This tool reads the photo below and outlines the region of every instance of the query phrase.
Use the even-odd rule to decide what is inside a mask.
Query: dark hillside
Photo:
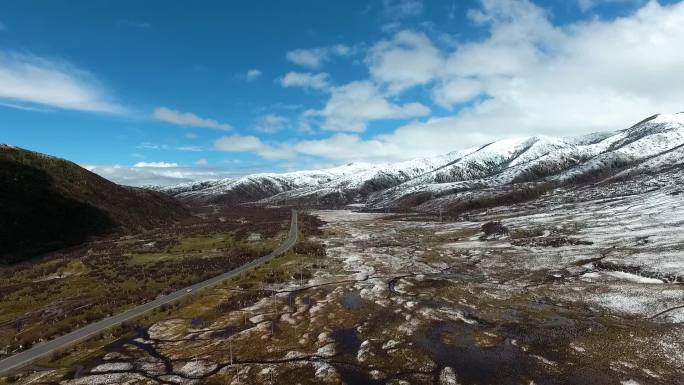
[[[161,193],[117,185],[71,162],[37,153],[0,144],[0,263],[17,262],[45,252],[80,243],[91,236],[117,230],[125,232],[139,231],[172,222],[188,215],[186,208],[174,199]]]

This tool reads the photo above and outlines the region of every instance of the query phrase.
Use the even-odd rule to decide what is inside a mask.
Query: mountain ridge
[[[498,187],[523,183],[547,183],[559,185],[603,179],[665,153],[684,143],[684,113],[653,115],[627,128],[610,132],[599,132],[573,137],[553,137],[541,135],[517,138],[510,138],[492,142],[477,148],[453,152],[435,157],[415,159],[401,162],[377,164],[355,163],[328,169],[283,173],[253,174],[241,178],[161,188],[182,200],[204,203],[219,203],[273,205],[296,204],[327,206],[338,206],[353,203],[361,203],[372,209],[395,208],[408,208],[405,203],[413,195],[422,194],[423,199],[477,189]]]

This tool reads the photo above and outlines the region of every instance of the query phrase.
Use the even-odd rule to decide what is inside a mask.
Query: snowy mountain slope
[[[551,179],[563,182],[569,181],[589,175],[601,173],[635,164],[667,152],[679,146],[684,144],[684,113],[669,115],[661,115],[653,117],[615,135],[616,140],[609,146],[608,150],[599,154],[588,161],[564,172]]]
[[[556,185],[601,180],[632,168],[649,169],[679,162],[677,147],[684,144],[684,113],[652,116],[627,129],[605,133],[598,133],[571,138],[557,138],[541,136],[500,140],[475,149],[456,152],[432,158],[419,159],[396,163],[376,164],[355,163],[328,169],[277,174],[255,174],[240,178],[175,186],[163,190],[183,200],[215,203],[298,204],[337,205],[355,202],[364,203],[370,208],[399,207],[412,207],[437,197],[469,191],[526,183],[550,183]]]
[[[280,204],[284,202],[299,202],[313,204],[339,205],[354,202],[362,202],[371,194],[397,185],[410,180],[447,164],[463,156],[464,152],[462,151],[432,158],[424,158],[395,163],[369,165],[352,174],[343,175],[338,178],[331,180],[317,186],[308,186],[288,191],[263,199],[258,203],[267,204]]]
[[[434,197],[472,190],[525,182],[540,182],[567,183],[588,181],[603,175],[608,176],[616,173],[626,167],[635,167],[641,162],[668,152],[684,143],[684,114],[654,116],[626,130],[618,131],[609,135],[594,135],[590,137],[559,139],[536,137],[516,142],[502,141],[510,145],[507,153],[498,149],[505,146],[498,145],[493,153],[485,147],[454,164],[370,196],[367,203],[368,207],[405,207],[404,201],[417,194],[429,194]],[[676,161],[676,155],[660,158],[661,162]],[[483,168],[481,164],[488,164],[490,168]],[[473,178],[478,173],[483,176]]]
[[[684,169],[684,143],[672,149],[651,157],[634,167],[629,168],[618,173],[602,181],[602,182],[607,183],[615,181],[628,179],[641,174],[651,174],[669,170],[670,169],[677,168]]]
[[[370,193],[391,187],[416,177],[452,161],[463,155],[462,151],[432,158],[416,159],[403,162],[382,164],[354,163],[328,169],[292,172],[279,174],[275,173],[253,174],[241,178],[180,184],[159,189],[186,202],[223,203],[231,204],[257,201],[261,204],[279,204],[305,201],[310,203],[318,201],[333,204],[347,203],[356,200],[362,200]]]
[[[336,179],[367,169],[371,165],[359,163],[353,163],[342,166],[323,170],[301,171],[280,174],[274,173],[268,173],[254,174],[235,179],[229,179],[170,186],[161,190],[175,196],[182,200],[190,202],[221,203],[231,204],[255,201],[284,192],[304,187],[315,187]]]

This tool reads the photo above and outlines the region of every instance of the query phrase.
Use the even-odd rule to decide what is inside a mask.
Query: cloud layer
[[[189,145],[175,144],[175,150],[201,152],[208,149],[225,152],[252,153],[266,159],[286,159],[292,164],[312,159],[322,162],[374,161],[395,161],[450,152],[481,145],[504,137],[536,135],[566,136],[624,128],[654,113],[684,111],[684,48],[684,2],[668,5],[638,0],[605,0],[643,5],[631,14],[611,20],[585,15],[584,20],[558,25],[549,11],[528,0],[481,0],[466,13],[473,37],[447,36],[434,25],[420,22],[424,4],[416,0],[383,0],[378,20],[392,24],[374,41],[295,49],[284,53],[289,64],[274,81],[282,93],[302,92],[319,100],[316,105],[285,108],[262,109],[245,119],[245,131],[206,142],[206,132]],[[63,109],[112,113],[125,112],[99,80],[87,71],[61,60],[0,51],[0,106],[30,110]],[[219,174],[202,166],[202,173],[172,162],[141,162],[130,167],[94,166],[104,174],[126,181],[137,176],[144,180],[181,181]],[[150,114],[155,120],[176,125],[228,131],[233,129],[228,123],[161,106]],[[246,83],[263,77],[261,70],[245,66],[230,75],[255,90],[270,85],[264,82]],[[586,12],[601,5],[597,0],[577,0],[574,4]],[[206,167],[211,156],[199,154],[189,161]],[[288,135],[296,129],[309,134],[295,138]],[[339,74],[341,65],[348,65],[353,69]],[[270,74],[274,68],[255,64]],[[388,132],[390,123],[396,128]]]
[[[366,56],[369,78],[329,88],[330,96],[322,109],[305,111],[303,118],[319,121],[321,129],[346,132],[322,139],[268,144],[251,138],[251,151],[265,157],[313,156],[336,161],[367,160],[398,160],[438,154],[481,145],[504,137],[536,135],[572,136],[590,132],[621,129],[657,112],[675,112],[684,110],[684,77],[680,75],[684,64],[684,51],[680,48],[684,37],[684,2],[666,6],[653,1],[638,9],[634,14],[612,20],[591,19],[561,26],[552,23],[548,12],[529,1],[482,0],[480,6],[469,11],[468,18],[483,34],[479,40],[462,41],[453,48],[442,48],[425,33],[414,30],[401,30],[371,46]],[[389,134],[361,135],[372,120],[414,118]],[[445,109],[445,113],[430,111],[429,106],[416,102],[397,102],[417,93],[426,92],[435,104]]]
[[[245,77],[245,79],[248,81],[252,81],[258,79],[262,76],[262,72],[258,69],[250,69],[246,72]]]
[[[288,72],[286,75],[279,79],[280,84],[284,87],[297,87],[313,89],[324,90],[329,88],[329,75],[326,73],[318,73],[316,74],[308,72]]]
[[[295,49],[286,53],[286,59],[291,62],[297,65],[313,69],[316,69],[322,66],[324,62],[328,61],[335,56],[346,56],[352,53],[352,48],[348,46],[339,44],[328,47],[320,47],[305,49]]]
[[[63,109],[97,112],[116,113],[123,113],[123,108],[111,100],[104,88],[90,73],[62,61],[52,60],[30,55],[4,52],[0,51],[0,99],[31,105],[40,105]],[[18,107],[22,105],[9,103]]]
[[[228,124],[219,122],[213,119],[202,118],[190,112],[182,112],[163,107],[159,107],[154,110],[152,115],[155,120],[182,126],[188,126],[214,129],[228,131],[233,128]]]
[[[134,165],[134,167],[139,168],[169,168],[178,167],[178,163],[168,162],[139,162]]]
[[[236,169],[230,170],[215,168],[204,167],[205,163],[199,162],[200,167],[190,167],[176,166],[161,167],[135,166],[131,167],[116,165],[81,165],[87,169],[119,184],[133,186],[163,186],[189,182],[193,182],[199,180],[214,180],[239,176],[252,170],[246,170]]]
[[[441,54],[425,34],[406,30],[397,33],[389,40],[382,41],[376,44],[370,49],[366,61],[369,67],[370,74],[374,81],[386,87],[391,94],[396,94],[411,87],[428,83],[445,70],[445,64]]]
[[[386,99],[372,82],[366,81],[356,81],[333,89],[330,98],[322,110],[309,114],[322,116],[324,120],[321,126],[324,130],[340,131],[361,132],[365,130],[369,121],[385,119],[403,119],[429,115],[430,109],[421,103],[415,102],[403,104],[394,104]]]
[[[262,117],[258,122],[255,128],[259,131],[265,133],[274,133],[283,130],[289,126],[289,119],[283,116],[275,114],[267,114]]]

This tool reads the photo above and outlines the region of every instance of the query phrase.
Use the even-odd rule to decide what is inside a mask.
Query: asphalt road
[[[270,253],[235,269],[161,297],[118,314],[91,324],[49,341],[38,344],[31,348],[0,361],[0,375],[6,374],[12,370],[19,368],[39,358],[43,357],[77,342],[86,339],[112,327],[117,326],[126,321],[135,319],[156,308],[194,294],[199,290],[214,286],[227,279],[237,276],[246,271],[261,265],[286,252],[297,242],[298,232],[297,212],[292,210],[291,224],[287,238],[280,246]]]

